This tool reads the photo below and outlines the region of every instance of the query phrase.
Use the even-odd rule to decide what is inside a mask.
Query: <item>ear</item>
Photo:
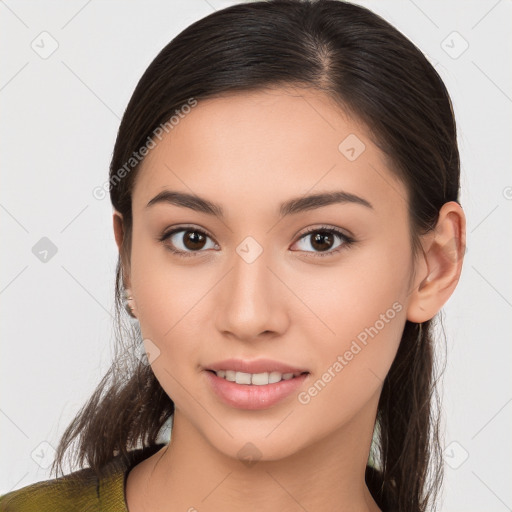
[[[412,291],[407,310],[407,319],[412,322],[421,323],[430,319],[436,315],[452,294],[459,280],[466,246],[466,220],[463,210],[457,202],[452,201],[444,204],[440,211],[438,221],[434,230],[424,235],[422,239],[423,253],[419,255],[417,260],[418,278]]]
[[[125,235],[124,230],[124,225],[123,218],[122,214],[115,210],[114,209],[113,216],[113,226],[116,244],[118,248],[122,264],[123,270],[123,281],[126,287],[130,286],[129,281],[129,271],[128,271],[122,247]]]
[[[121,213],[114,209],[113,218],[113,226],[116,244],[118,248],[122,265],[123,281],[127,296],[132,298],[126,301],[126,310],[132,317],[137,318],[137,313],[135,301],[131,288],[130,271],[130,267],[123,252],[122,247],[125,235],[123,218]]]

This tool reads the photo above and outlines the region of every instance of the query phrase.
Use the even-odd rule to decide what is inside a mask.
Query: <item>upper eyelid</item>
[[[167,231],[164,231],[161,238],[167,237],[171,235],[171,234],[175,234],[181,231],[194,231],[199,232],[203,234],[216,241],[214,237],[207,231],[205,229],[194,226],[190,226],[184,225],[186,226],[180,226],[172,228]]]
[[[338,232],[342,234],[348,238],[353,238],[353,235],[345,229],[332,225],[324,224],[326,225],[322,225],[314,226],[309,228],[305,228],[294,236],[300,236],[298,237],[308,234],[312,232],[325,230],[326,231],[332,230]],[[178,226],[165,231],[162,236],[168,236],[177,232],[189,230],[192,231],[196,231],[206,235],[215,240],[215,237],[202,227],[198,227],[193,225],[184,225],[182,226]]]

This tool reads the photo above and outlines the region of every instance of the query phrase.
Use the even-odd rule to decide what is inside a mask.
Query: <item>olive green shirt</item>
[[[91,468],[82,469],[55,479],[38,482],[10,492],[0,497],[0,512],[118,512],[128,512],[125,496],[125,487],[127,475],[133,467],[158,451],[165,444],[159,444],[128,452],[129,457],[128,461],[119,455],[113,458],[104,468],[103,477],[99,479]]]

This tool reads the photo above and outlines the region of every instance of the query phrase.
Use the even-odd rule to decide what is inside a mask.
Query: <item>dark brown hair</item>
[[[362,7],[336,0],[268,0],[234,5],[200,19],[181,32],[158,54],[140,79],[121,121],[110,167],[110,196],[113,205],[124,217],[124,242],[117,265],[115,304],[119,343],[114,363],[95,391],[62,436],[52,471],[60,466],[73,441],[78,442],[72,453],[77,466],[89,465],[97,472],[118,453],[125,457],[130,449],[155,445],[167,421],[172,419],[174,404],[161,387],[148,364],[133,355],[141,343],[140,330],[133,321],[126,327],[127,316],[123,303],[123,270],[130,261],[132,216],[131,198],[138,165],[127,171],[126,164],[154,135],[155,128],[167,122],[187,103],[226,94],[288,85],[325,92],[347,112],[364,123],[372,137],[388,158],[389,168],[401,179],[407,188],[412,252],[414,256],[420,249],[419,236],[435,227],[442,204],[459,199],[459,160],[455,122],[450,98],[440,76],[417,47],[383,18]],[[421,324],[406,321],[398,352],[383,384],[366,478],[369,489],[381,509],[405,512],[434,510],[442,481],[443,469],[440,436],[439,399],[436,388],[437,361],[433,348],[433,329],[438,316]]]

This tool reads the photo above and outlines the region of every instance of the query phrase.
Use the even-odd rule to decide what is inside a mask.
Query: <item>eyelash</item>
[[[317,253],[313,253],[315,257],[320,257],[331,256],[340,252],[355,243],[355,239],[348,236],[336,228],[329,226],[323,226],[319,227],[313,228],[299,235],[298,241],[313,233],[320,233],[318,232],[333,234],[339,237],[343,243],[335,249],[331,251]],[[180,226],[164,234],[157,239],[164,244],[168,250],[180,257],[194,257],[205,251],[196,251],[188,252],[175,249],[171,246],[165,243],[170,237],[179,232],[195,232],[213,239],[209,234],[204,231],[193,226]]]

